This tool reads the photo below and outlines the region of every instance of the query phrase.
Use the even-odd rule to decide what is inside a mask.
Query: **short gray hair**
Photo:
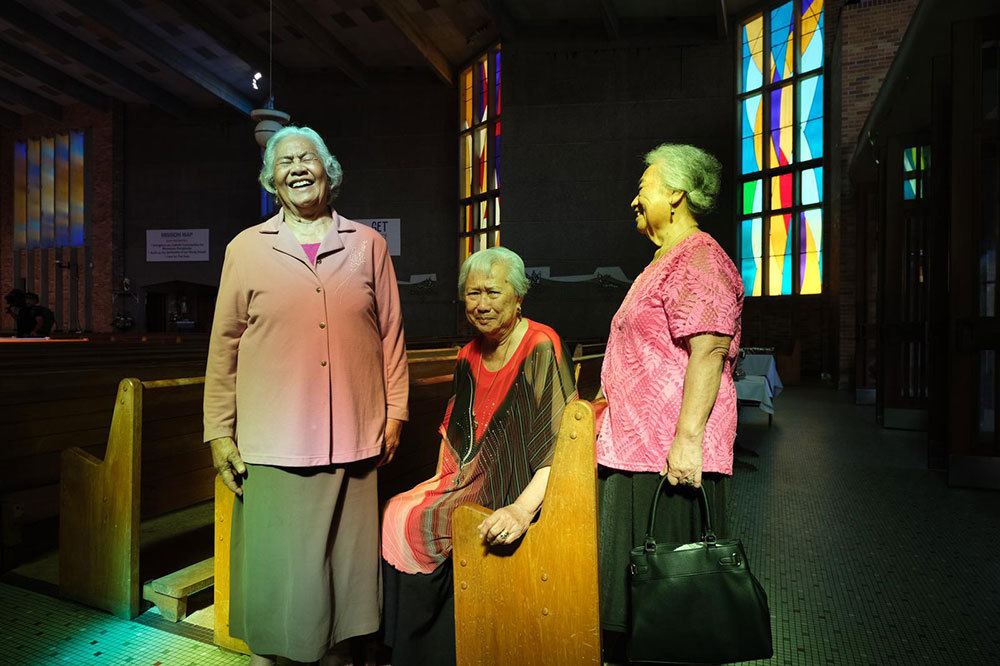
[[[259,175],[259,181],[266,191],[272,194],[276,194],[274,172],[276,147],[283,139],[293,136],[300,136],[313,143],[322,162],[326,173],[329,189],[327,204],[331,205],[338,196],[343,177],[342,168],[338,161],[332,154],[319,134],[309,127],[289,125],[278,130],[267,142],[264,154],[262,167]]]
[[[508,269],[506,278],[513,288],[516,295],[522,297],[526,294],[530,286],[530,282],[525,273],[524,263],[519,255],[505,247],[496,246],[477,251],[467,258],[461,268],[458,283],[460,298],[464,296],[466,281],[470,273],[478,273],[489,274],[495,264],[499,263],[504,265]]]
[[[667,189],[686,192],[691,213],[696,216],[711,212],[715,207],[720,186],[722,165],[714,156],[701,149],[691,145],[664,143],[645,154],[645,162],[647,166],[658,165],[662,183]]]

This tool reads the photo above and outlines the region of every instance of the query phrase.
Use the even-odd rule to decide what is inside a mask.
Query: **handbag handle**
[[[644,547],[646,551],[655,550],[656,544],[654,534],[655,519],[658,501],[661,496],[664,485],[667,481],[667,476],[662,476],[652,501],[646,534],[644,541]],[[701,507],[703,520],[703,539],[706,544],[713,545],[717,542],[717,538],[712,527],[711,518],[707,497],[703,485],[699,489],[699,503]]]

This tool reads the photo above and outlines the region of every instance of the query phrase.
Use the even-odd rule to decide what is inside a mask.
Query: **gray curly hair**
[[[460,298],[464,297],[467,278],[470,273],[478,273],[489,274],[496,263],[506,266],[507,270],[506,278],[513,288],[516,295],[520,297],[526,294],[530,286],[530,281],[526,275],[523,261],[519,255],[505,247],[497,246],[477,251],[467,258],[460,269],[458,284]]]
[[[278,130],[267,142],[263,158],[263,162],[259,176],[259,181],[266,191],[272,194],[276,194],[274,171],[276,146],[284,139],[293,136],[299,136],[312,142],[322,162],[326,173],[329,189],[327,204],[331,206],[339,194],[343,176],[341,165],[332,154],[319,134],[309,127],[289,125]]]
[[[722,165],[714,156],[701,149],[691,145],[664,143],[645,154],[645,164],[649,166],[658,165],[662,183],[667,189],[686,192],[691,213],[696,216],[707,214],[715,208],[716,200],[720,187]]]

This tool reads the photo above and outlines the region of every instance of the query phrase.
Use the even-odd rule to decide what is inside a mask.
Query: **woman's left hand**
[[[702,442],[679,435],[674,438],[669,451],[665,466],[661,474],[666,476],[669,484],[675,486],[679,484],[688,485],[697,488],[701,487],[703,458]]]
[[[490,545],[501,545],[513,543],[527,531],[533,516],[530,512],[516,504],[511,504],[497,510],[478,525],[481,539]]]

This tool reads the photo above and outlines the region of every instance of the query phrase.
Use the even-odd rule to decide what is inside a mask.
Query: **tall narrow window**
[[[473,252],[500,244],[501,131],[501,47],[497,45],[478,58],[473,64],[461,71],[459,79],[459,265]]]
[[[927,197],[928,177],[928,172],[930,168],[931,154],[930,146],[912,146],[903,150],[903,200],[910,200],[921,199]]]
[[[13,175],[14,249],[26,249],[79,246],[84,244],[84,136],[82,131],[14,142]]]
[[[824,156],[823,97],[824,83],[823,0],[790,0],[774,5],[742,23],[740,31],[738,107],[740,183],[738,189],[740,267],[747,297],[822,293],[823,237],[823,160]]]

